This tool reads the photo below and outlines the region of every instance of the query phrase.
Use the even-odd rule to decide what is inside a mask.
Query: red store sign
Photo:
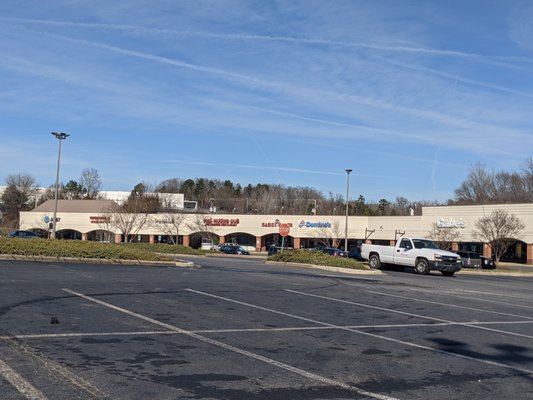
[[[266,228],[274,228],[278,227],[282,224],[279,219],[277,219],[273,222],[263,222],[261,225],[261,227]],[[293,224],[291,223],[286,223],[283,225],[288,225],[291,229],[293,226]]]
[[[215,218],[205,218],[203,223],[207,226],[236,226],[240,223],[239,219],[235,219]]]

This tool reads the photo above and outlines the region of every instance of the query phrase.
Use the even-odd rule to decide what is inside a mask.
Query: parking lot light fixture
[[[56,174],[55,190],[54,199],[55,204],[54,205],[54,210],[52,224],[52,232],[51,239],[56,239],[56,224],[58,204],[58,192],[60,164],[61,152],[61,142],[71,135],[63,132],[51,132],[52,135],[56,137],[59,141],[58,156]]]
[[[344,250],[348,252],[348,224],[349,204],[349,178],[350,174],[352,171],[352,169],[346,169],[347,177],[346,201],[346,209],[345,230],[345,243]]]

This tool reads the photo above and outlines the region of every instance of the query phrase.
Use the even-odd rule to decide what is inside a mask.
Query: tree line
[[[346,211],[346,201],[342,195],[331,193],[325,194],[313,188],[260,183],[243,186],[230,180],[224,180],[201,178],[191,179],[171,178],[154,185],[141,182],[134,186],[129,197],[121,207],[125,211],[139,210],[143,213],[169,212],[163,193],[183,193],[186,200],[196,201],[201,212],[237,213],[241,214],[344,215]],[[368,202],[362,194],[348,203],[348,215],[377,216],[421,215],[422,206],[518,203],[533,203],[533,158],[529,158],[520,172],[489,171],[484,164],[478,163],[471,167],[467,177],[455,191],[455,197],[444,203],[424,200],[413,201],[401,196],[392,201],[383,198],[376,202]],[[2,225],[6,230],[18,227],[19,212],[29,210],[49,199],[55,198],[55,185],[51,185],[41,194],[35,179],[31,174],[16,174],[6,177],[5,182],[6,188],[0,199],[0,209],[3,213]],[[99,199],[102,184],[98,171],[93,168],[87,168],[82,171],[79,180],[70,180],[65,184],[61,183],[58,188],[58,199]]]

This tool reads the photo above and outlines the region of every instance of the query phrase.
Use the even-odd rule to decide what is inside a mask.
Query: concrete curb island
[[[183,260],[165,261],[136,260],[114,259],[92,258],[61,257],[43,256],[8,255],[2,254],[0,256],[0,260],[4,260],[9,261],[14,260],[40,262],[68,262],[86,264],[99,264],[122,265],[138,265],[160,267],[170,267],[174,266],[179,267],[199,267],[192,262]]]
[[[361,275],[381,275],[384,273],[379,270],[367,269],[357,269],[336,267],[320,265],[310,264],[296,263],[286,262],[270,261],[266,261],[266,264],[272,264],[282,266],[301,267],[317,269],[333,272],[352,274]]]

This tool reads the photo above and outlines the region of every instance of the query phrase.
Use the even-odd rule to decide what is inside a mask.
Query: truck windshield
[[[416,249],[421,249],[425,248],[432,249],[438,249],[438,248],[434,242],[430,240],[420,239],[413,239],[413,243]]]

